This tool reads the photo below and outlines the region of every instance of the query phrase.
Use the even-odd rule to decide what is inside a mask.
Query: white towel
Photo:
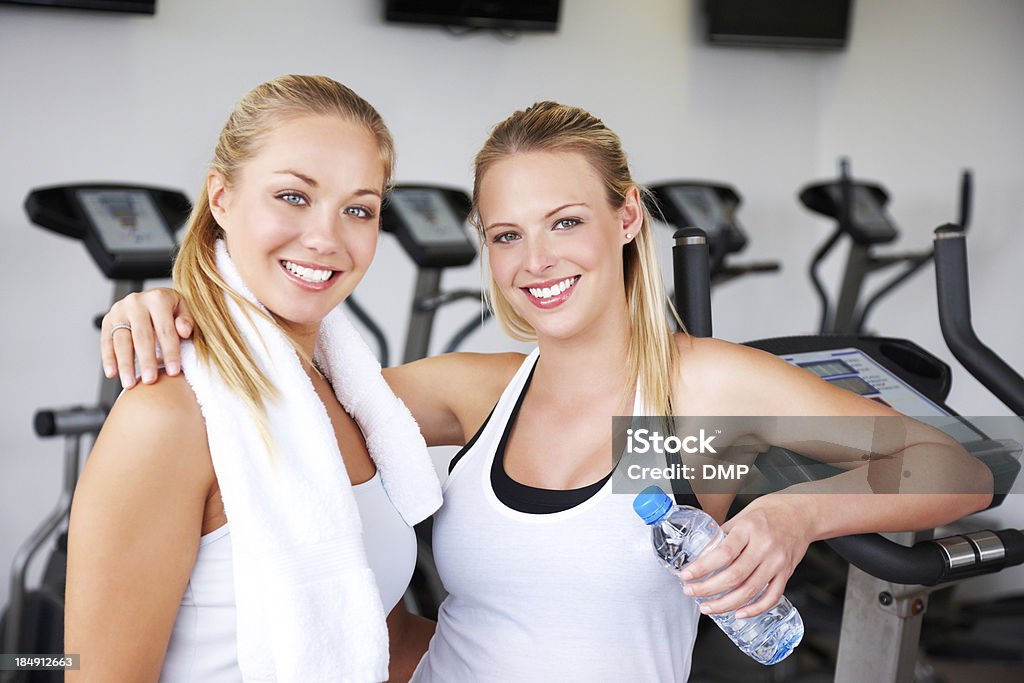
[[[225,386],[219,374],[200,364],[190,342],[182,347],[183,370],[202,408],[213,462],[232,536],[238,631],[238,657],[244,680],[307,683],[314,681],[381,681],[387,679],[388,637],[378,589],[366,560],[360,517],[330,420],[290,343],[279,329],[257,315],[246,316],[228,296],[229,309],[255,360],[281,394],[280,400],[266,403],[274,449],[272,457],[267,454],[247,406]],[[441,505],[440,487],[423,439],[409,411],[386,386],[375,358],[339,307],[323,320],[314,356],[342,404],[360,426],[387,493],[406,522],[412,526],[428,516]],[[241,295],[259,306],[232,264],[223,241],[217,244],[218,267],[226,282]]]

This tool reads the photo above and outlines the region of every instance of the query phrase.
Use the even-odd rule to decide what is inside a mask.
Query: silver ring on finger
[[[128,322],[119,322],[113,324],[110,333],[112,339],[116,332],[123,329],[129,331],[131,334],[131,324]]]

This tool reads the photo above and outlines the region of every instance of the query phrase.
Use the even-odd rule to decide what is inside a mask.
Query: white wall
[[[895,196],[891,207],[908,247],[926,245],[932,227],[952,217],[958,168],[970,165],[977,175],[972,282],[981,332],[1014,363],[1024,367],[1024,349],[1016,341],[1024,327],[1014,295],[1024,281],[1013,266],[1024,240],[1018,231],[1024,185],[1021,135],[1024,95],[1013,72],[1024,56],[1024,5],[1014,0],[860,0],[856,5],[852,43],[846,52],[830,54],[707,47],[700,38],[698,3],[674,0],[563,0],[561,31],[504,40],[486,33],[455,37],[437,28],[384,25],[378,0],[161,0],[156,18],[0,6],[0,222],[7,242],[0,255],[0,282],[9,299],[0,346],[5,386],[0,413],[0,569],[58,495],[61,445],[35,438],[29,425],[36,407],[94,402],[99,374],[92,317],[109,305],[110,289],[80,245],[28,225],[21,204],[29,188],[90,179],[150,182],[192,191],[197,188],[216,135],[232,105],[250,86],[286,72],[321,72],[345,81],[377,106],[390,124],[400,149],[398,180],[438,182],[469,188],[471,157],[495,121],[540,98],[554,98],[588,107],[620,133],[640,181],[699,176],[734,183],[746,199],[740,216],[752,237],[749,258],[782,260],[783,274],[731,283],[715,294],[716,333],[733,340],[812,330],[818,312],[803,270],[814,246],[831,228],[796,204],[795,191],[810,179],[833,175],[836,156],[850,154],[857,174],[880,179]],[[393,353],[400,355],[413,276],[405,255],[387,237],[359,294],[389,332]],[[879,309],[872,327],[890,334],[911,336],[940,354],[931,272],[923,274]],[[966,414],[1006,413],[954,365],[958,379],[951,402]],[[514,348],[492,326],[471,340],[481,351]],[[475,309],[467,302],[439,316],[439,329],[452,329]],[[476,286],[480,268],[475,264],[447,276],[450,286]]]

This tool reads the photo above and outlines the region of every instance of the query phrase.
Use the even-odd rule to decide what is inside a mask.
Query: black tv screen
[[[156,0],[0,0],[0,3],[9,4],[56,7],[62,8],[85,9],[145,14],[154,15],[156,10]]]
[[[557,29],[560,0],[385,0],[385,21],[405,22],[492,29],[553,31]]]
[[[713,44],[830,49],[842,49],[847,43],[852,0],[705,0],[708,41]]]

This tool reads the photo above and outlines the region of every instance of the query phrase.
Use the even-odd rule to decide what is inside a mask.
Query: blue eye
[[[581,221],[575,218],[565,218],[558,220],[555,224],[556,229],[570,229],[578,225]]]
[[[373,217],[373,212],[365,207],[357,206],[352,207],[348,207],[343,211],[347,214],[354,217],[362,219],[368,219]]]
[[[308,200],[303,194],[295,192],[284,192],[277,195],[277,197],[286,203],[295,206],[303,206],[308,205]]]

